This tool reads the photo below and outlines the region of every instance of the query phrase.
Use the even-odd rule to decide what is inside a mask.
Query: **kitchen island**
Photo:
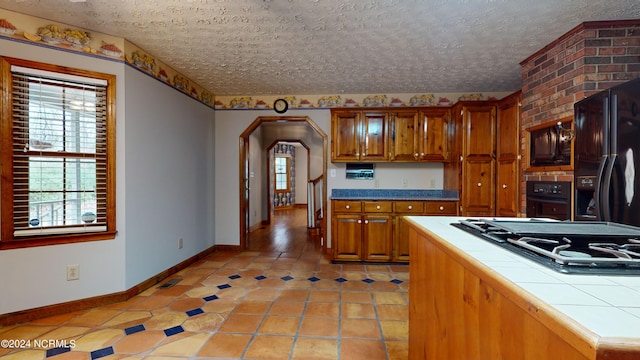
[[[408,216],[406,223],[410,246],[409,327],[409,359],[608,359],[623,360],[640,359],[640,276],[604,276],[564,274],[552,270],[449,225],[462,219],[458,217],[430,217]]]

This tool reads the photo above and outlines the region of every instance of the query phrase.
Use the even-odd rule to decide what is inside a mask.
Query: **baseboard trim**
[[[231,245],[215,245],[213,246],[146,280],[124,291],[87,298],[56,304],[4,314],[0,314],[0,326],[8,326],[32,321],[43,318],[64,314],[73,311],[84,310],[100,306],[126,301],[155,285],[170,276],[184,269],[205,257],[217,251],[240,251],[240,247]]]

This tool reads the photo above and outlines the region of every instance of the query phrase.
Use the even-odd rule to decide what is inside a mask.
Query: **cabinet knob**
[[[370,222],[367,220],[365,220],[365,224],[368,224]]]
[[[444,211],[444,206],[440,206],[439,209],[440,211]]]
[[[377,210],[380,210],[381,208],[380,204],[379,206],[378,204],[376,207]]]
[[[346,205],[345,207],[346,209],[350,209],[350,205]]]
[[[412,210],[413,207],[410,205],[408,206],[408,210]]]
[[[480,183],[479,181],[477,184],[478,187],[481,187],[482,185],[481,181]]]
[[[362,220],[358,220],[357,223],[360,224],[362,223]]]
[[[421,156],[424,156],[425,154],[426,153],[421,153]]]
[[[417,153],[415,153],[414,156],[417,157],[420,155]]]
[[[502,186],[503,189],[506,189],[507,187],[506,183],[505,185],[504,183]]]

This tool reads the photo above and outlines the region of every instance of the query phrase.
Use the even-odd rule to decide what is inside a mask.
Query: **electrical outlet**
[[[183,247],[183,240],[184,239],[180,238],[178,240],[178,249],[182,249]]]
[[[79,265],[75,264],[77,265],[67,265],[66,272],[66,280],[69,281],[75,280],[79,280]]]
[[[379,188],[380,184],[379,183],[379,179],[374,179],[374,188]]]
[[[408,179],[402,179],[402,186],[403,188],[407,188],[408,186]]]
[[[430,182],[430,186],[433,190],[434,189],[436,184],[435,179],[431,179]]]

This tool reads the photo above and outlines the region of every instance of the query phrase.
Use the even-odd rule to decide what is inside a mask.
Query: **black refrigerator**
[[[574,149],[574,173],[575,179],[574,220],[607,221],[640,226],[640,78],[639,78],[603,91],[578,102],[574,105],[574,124],[575,128]]]

